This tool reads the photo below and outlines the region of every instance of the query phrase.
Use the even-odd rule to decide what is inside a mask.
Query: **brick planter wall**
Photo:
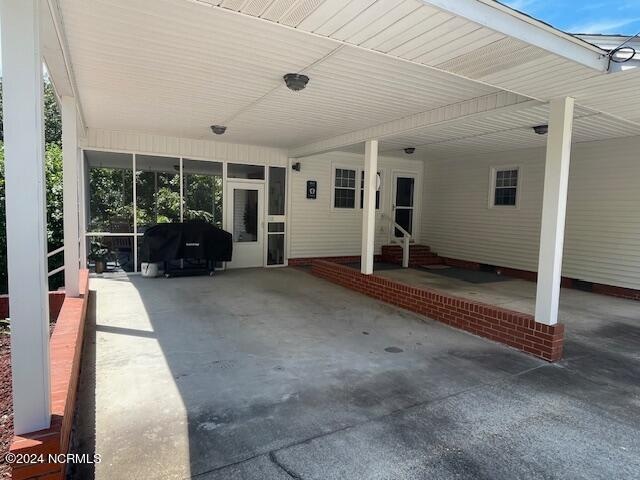
[[[549,326],[535,322],[533,316],[449,295],[439,291],[406,285],[396,281],[374,275],[364,275],[352,268],[327,261],[315,260],[312,264],[312,273],[317,276],[385,302],[414,312],[449,325],[510,346],[549,361],[558,361],[562,356],[564,333],[564,325],[560,324]]]
[[[326,257],[295,258],[288,259],[288,266],[308,266],[312,265],[313,261],[317,260],[321,260],[341,264],[358,263],[361,261],[361,256],[348,256]],[[380,255],[375,255],[373,260],[377,262],[382,260]]]
[[[82,270],[80,274],[80,298],[65,298],[50,340],[51,380],[51,409],[52,415],[50,428],[27,434],[14,436],[10,451],[15,454],[58,454],[68,453],[75,406],[84,329],[88,300],[88,270]],[[35,479],[62,480],[65,476],[66,465],[62,463],[12,465],[13,480]]]
[[[53,321],[57,318],[65,298],[65,291],[49,291],[49,310],[50,320]],[[4,319],[9,318],[9,295],[3,294],[5,295],[0,295],[0,319]]]

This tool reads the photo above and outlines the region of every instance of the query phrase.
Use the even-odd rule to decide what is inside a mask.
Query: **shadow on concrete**
[[[123,454],[127,461],[98,480],[125,478],[271,479],[384,478],[579,478],[630,478],[629,473],[640,473],[640,421],[634,413],[640,388],[637,336],[629,321],[616,326],[604,319],[568,338],[578,355],[554,366],[494,343],[443,326],[311,277],[300,269],[225,272],[214,278],[143,279],[134,276],[111,291],[104,287],[99,293],[113,302],[124,289],[134,289],[143,314],[133,313],[128,327],[125,313],[115,326],[107,316],[96,326],[95,300],[87,324],[79,409],[82,427],[78,431],[80,453],[95,450],[96,331],[126,340],[129,350],[104,344],[130,366],[149,361],[148,370],[140,370],[113,395],[125,395],[134,388],[149,390],[145,405],[129,405],[148,419],[130,431],[99,432],[112,443],[144,445],[139,456]],[[159,452],[184,449],[187,453],[186,466]],[[90,465],[74,478],[93,479]],[[135,311],[123,304],[124,312]]]
[[[96,292],[89,289],[89,296],[84,334],[84,339],[81,360],[80,380],[78,388],[77,403],[71,440],[70,451],[75,453],[86,454],[92,458],[96,452]],[[92,463],[72,464],[67,472],[68,478],[75,480],[92,480],[95,476],[95,465]]]

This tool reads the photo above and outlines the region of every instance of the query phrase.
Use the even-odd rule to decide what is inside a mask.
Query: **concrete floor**
[[[93,295],[87,329],[77,420],[77,452],[100,453],[102,463],[75,469],[75,479],[129,479],[388,479],[639,478],[640,466],[640,303],[563,289],[561,318],[568,325],[567,358],[554,366],[511,349],[419,317],[313,277],[303,270],[287,269],[228,271],[215,278],[146,279],[126,276],[90,280]],[[467,289],[477,299],[503,298],[505,306],[527,311],[535,285],[517,280],[497,284],[467,285],[449,283],[447,289]],[[408,271],[384,271],[384,275],[405,275]],[[437,275],[431,282],[454,281]]]

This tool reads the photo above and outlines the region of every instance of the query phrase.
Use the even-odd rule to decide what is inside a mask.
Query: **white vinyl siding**
[[[339,152],[331,152],[319,155],[297,159],[301,164],[301,172],[291,171],[290,179],[291,183],[290,244],[289,258],[360,255],[361,250],[362,218],[362,209],[332,208],[333,168],[349,168],[360,171],[363,167],[364,161],[363,155]],[[390,216],[392,188],[392,171],[416,173],[418,179],[416,202],[421,198],[420,181],[423,169],[423,162],[392,157],[380,156],[377,169],[382,173],[381,206],[376,215],[376,253],[380,253],[381,246],[388,243],[389,235],[388,223],[380,217],[383,212]],[[318,182],[317,200],[306,199],[306,183],[310,179]],[[359,207],[359,195],[356,194],[356,207]],[[418,224],[421,219],[416,217]]]
[[[226,161],[249,164],[279,166],[286,166],[288,159],[287,151],[281,149],[242,144],[231,143],[214,140],[199,140],[129,131],[107,130],[88,128],[86,138],[80,138],[81,148],[126,152],[132,152],[165,156],[186,157],[194,159],[209,159],[219,161]]]
[[[527,149],[502,153],[456,156],[431,160],[426,163],[423,203],[422,241],[443,256],[533,271],[537,270],[545,154],[545,149]],[[564,276],[592,282],[640,289],[640,137],[577,144],[573,145],[570,173],[563,269]],[[515,159],[520,167],[518,209],[486,208],[490,177],[487,173],[491,167],[512,166]]]

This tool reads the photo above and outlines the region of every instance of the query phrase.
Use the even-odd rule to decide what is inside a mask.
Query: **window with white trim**
[[[377,176],[376,183],[377,186],[376,195],[375,207],[378,211],[380,208],[380,199],[382,184],[382,172],[377,172]],[[364,170],[361,171],[360,194],[360,208],[363,209],[364,199],[364,180],[365,174]]]
[[[491,206],[496,207],[516,207],[518,203],[518,197],[519,175],[520,169],[517,167],[504,167],[500,168],[493,168],[492,173],[492,177]]]
[[[357,171],[355,169],[335,168],[334,173],[334,208],[355,209],[356,189],[356,175]]]

